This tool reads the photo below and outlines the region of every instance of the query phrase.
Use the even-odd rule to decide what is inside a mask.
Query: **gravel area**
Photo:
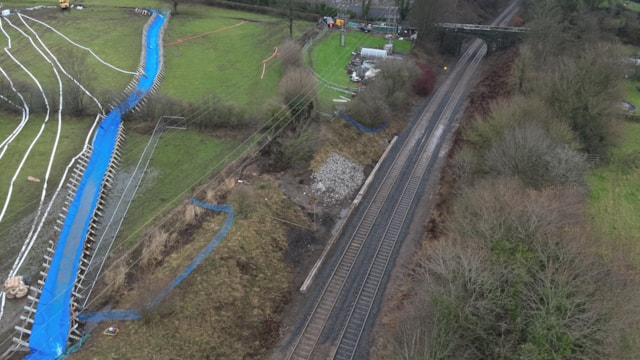
[[[317,172],[314,172],[312,176],[313,179],[312,190],[324,205],[333,205],[338,203],[354,194],[359,188],[365,177],[363,168],[351,161],[335,153],[331,153],[326,161]]]

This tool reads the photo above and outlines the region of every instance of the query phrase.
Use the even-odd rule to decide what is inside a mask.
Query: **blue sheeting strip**
[[[203,259],[211,253],[230,229],[234,220],[234,211],[232,206],[228,205],[207,204],[191,198],[191,202],[199,206],[214,211],[226,212],[228,215],[221,229],[206,247],[200,251],[192,261],[169,285],[164,288],[145,306],[149,309],[154,307],[188,276],[192,273],[195,268],[200,264]],[[99,312],[80,314],[79,319],[86,322],[117,321],[118,320],[139,320],[141,316],[140,312],[136,310],[110,310]]]
[[[373,134],[382,131],[387,126],[388,122],[388,116],[384,123],[377,127],[373,129],[371,129],[359,123],[347,114],[343,112],[340,112],[340,115],[346,120],[356,127],[359,131],[366,133]]]
[[[139,320],[142,318],[140,312],[136,310],[107,310],[103,311],[88,313],[82,313],[78,315],[78,320],[85,322],[91,322],[95,323],[105,321],[135,320]]]
[[[166,287],[148,304],[147,308],[153,308],[172,290],[184,280],[199,264],[206,256],[210,254],[220,241],[227,233],[233,224],[234,216],[234,212],[232,206],[228,205],[221,205],[207,204],[191,198],[191,202],[199,206],[215,211],[220,211],[227,212],[228,215],[223,226],[213,239],[204,249],[200,251],[194,259],[181,274],[177,277]]]
[[[54,360],[65,352],[71,323],[70,314],[71,293],[75,282],[85,240],[96,208],[102,185],[114,151],[123,113],[133,108],[152,87],[159,70],[160,42],[160,31],[165,22],[165,17],[157,15],[147,30],[145,74],[141,77],[136,91],[102,121],[97,130],[93,143],[94,148],[74,198],[71,203],[57,242],[55,250],[39,300],[29,341],[30,353],[24,359],[35,360]]]

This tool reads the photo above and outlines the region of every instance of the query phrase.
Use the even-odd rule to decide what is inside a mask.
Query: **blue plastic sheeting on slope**
[[[201,250],[188,266],[175,279],[147,304],[148,309],[155,307],[164,297],[184,280],[199,264],[204,258],[210,254],[219,243],[223,237],[227,234],[233,223],[234,217],[234,212],[232,206],[228,205],[222,205],[206,204],[191,198],[191,202],[199,206],[215,211],[227,212],[229,214],[222,228],[205,248]],[[91,313],[79,314],[78,318],[82,321],[89,322],[114,321],[121,320],[137,320],[141,318],[141,314],[136,310],[110,310]]]
[[[234,216],[234,212],[232,206],[228,205],[219,205],[207,204],[191,198],[191,202],[199,206],[215,211],[223,211],[229,214],[221,230],[216,235],[212,241],[202,250],[197,255],[181,274],[179,275],[166,287],[148,304],[148,308],[154,307],[172,290],[179,284],[189,275],[190,275],[200,262],[213,251],[220,241],[227,233],[233,224]]]
[[[31,351],[26,360],[54,359],[63,354],[66,348],[70,328],[71,294],[76,278],[84,244],[93,215],[95,211],[105,175],[111,161],[120,127],[122,114],[135,106],[152,87],[159,70],[160,42],[160,31],[165,21],[165,17],[159,15],[154,18],[147,31],[145,75],[141,77],[136,91],[102,121],[96,132],[93,142],[93,151],[77,189],[76,194],[69,207],[68,213],[61,231],[38,304],[31,332],[29,345]]]
[[[361,124],[356,121],[347,114],[343,112],[340,112],[340,115],[346,120],[352,124],[360,131],[366,133],[373,134],[379,132],[384,129],[387,125],[388,123],[388,119],[381,125],[376,128],[372,129],[368,128]]]
[[[79,320],[85,322],[91,322],[95,323],[105,321],[135,320],[139,320],[142,318],[141,313],[137,310],[107,310],[103,311],[81,314],[77,315]]]

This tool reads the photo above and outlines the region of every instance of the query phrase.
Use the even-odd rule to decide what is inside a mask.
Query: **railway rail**
[[[481,40],[474,40],[437,92],[417,122],[395,158],[359,222],[330,277],[287,357],[289,359],[311,359],[337,303],[347,284],[349,289],[357,289],[357,296],[350,308],[349,314],[329,357],[335,359],[354,359],[367,322],[371,320],[373,305],[383,289],[383,280],[389,269],[389,265],[410,213],[411,208],[417,198],[431,165],[435,163],[446,138],[454,127],[456,115],[463,102],[471,79],[487,51],[487,47]],[[349,279],[358,263],[368,267],[361,283],[349,284]],[[517,10],[517,2],[513,2],[493,24],[506,24]],[[401,188],[400,196],[393,196],[394,205],[391,214],[383,214],[381,210],[395,187]],[[383,235],[377,239],[371,236],[374,225],[383,223],[384,227]],[[376,248],[369,259],[358,259],[364,247]],[[411,174],[405,178],[406,173]]]

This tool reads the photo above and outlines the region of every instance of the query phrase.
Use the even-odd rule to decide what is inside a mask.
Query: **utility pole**
[[[387,29],[391,29],[392,34],[393,33],[397,33],[398,21],[398,8],[399,7],[396,6],[392,7],[388,7],[387,10],[387,20],[386,25]]]
[[[341,47],[345,47],[346,39],[346,28],[348,20],[347,7],[348,6],[344,3],[339,4],[339,9],[338,18],[342,20],[343,20],[343,22],[341,30]]]

